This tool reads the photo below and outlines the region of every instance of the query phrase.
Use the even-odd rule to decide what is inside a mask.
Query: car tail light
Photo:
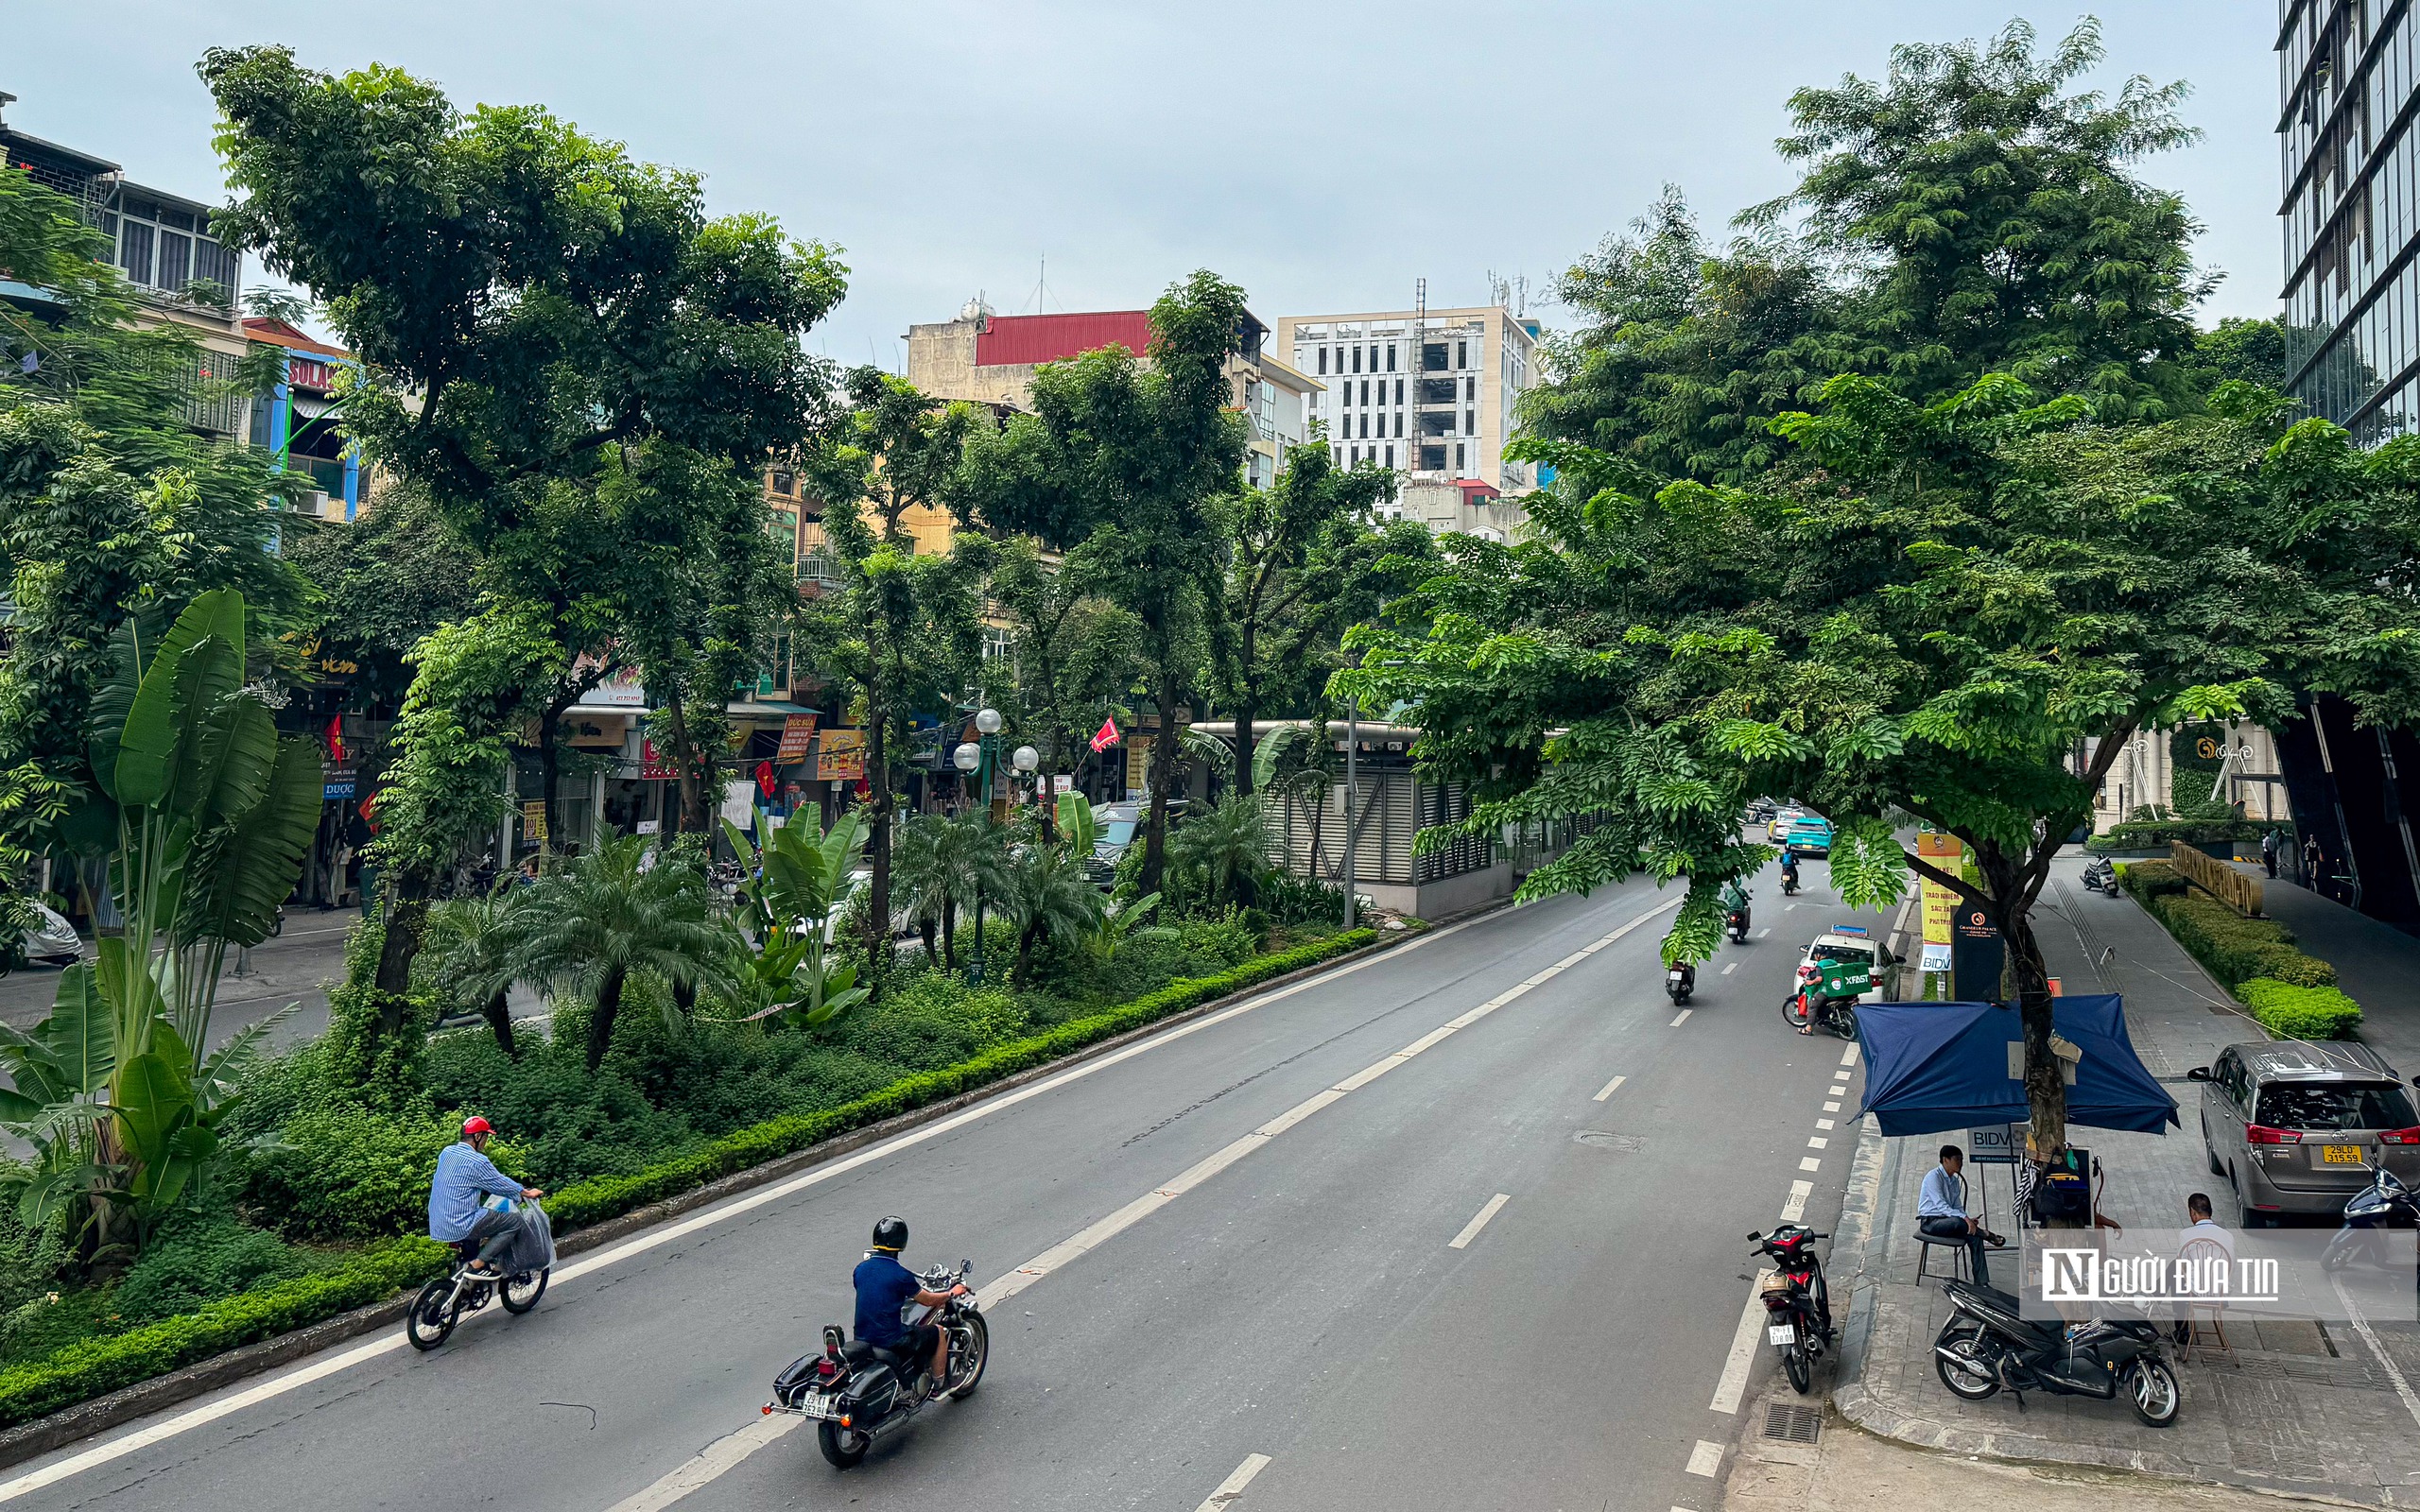
[[[2378,1137],[2381,1143],[2390,1144],[2420,1144],[2420,1127],[2411,1127],[2402,1129],[2381,1132]]]
[[[2253,1124],[2247,1125],[2246,1134],[2248,1143],[2256,1144],[2299,1144],[2304,1137],[2299,1132]]]

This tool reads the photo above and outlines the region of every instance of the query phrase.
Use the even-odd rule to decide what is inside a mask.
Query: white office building
[[[1531,383],[1536,364],[1537,324],[1501,306],[1281,317],[1274,347],[1290,358],[1291,367],[1325,387],[1309,397],[1311,419],[1322,424],[1337,463],[1348,466],[1369,459],[1418,478],[1478,481],[1512,497],[1535,489],[1534,467],[1503,459],[1518,396]]]

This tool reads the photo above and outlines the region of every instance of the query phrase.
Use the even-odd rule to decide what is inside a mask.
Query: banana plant
[[[137,1242],[183,1199],[216,1151],[216,1124],[233,1099],[233,1074],[256,1047],[267,1023],[254,1025],[216,1054],[207,1054],[218,980],[227,948],[258,945],[274,926],[280,902],[292,890],[320,815],[319,753],[308,740],[280,738],[268,704],[246,683],[245,604],[239,593],[222,589],[199,595],[154,645],[146,646],[138,618],[121,627],[115,678],[95,695],[90,749],[96,783],[79,827],[113,835],[109,872],[124,932],[97,941],[95,961],[63,973],[51,1015],[33,1033],[0,1036],[0,1056],[17,1089],[0,1100],[0,1123],[35,1147],[37,1162],[9,1179],[28,1220],[84,1200],[95,1245],[113,1244],[130,1215]]]
[[[832,910],[845,899],[848,878],[866,844],[868,831],[857,814],[844,815],[825,833],[802,813],[776,829],[759,810],[755,832],[767,837],[761,848],[746,832],[724,820],[726,835],[746,871],[740,889],[747,922],[758,945],[740,987],[743,1006],[755,1005],[743,1018],[754,1021],[784,1013],[809,1028],[832,1022],[869,998],[870,989],[856,983],[856,967],[834,959]]]

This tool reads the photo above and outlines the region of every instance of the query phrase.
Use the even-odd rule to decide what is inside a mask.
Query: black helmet
[[[895,1254],[904,1249],[908,1240],[908,1228],[904,1220],[896,1216],[887,1216],[876,1224],[873,1231],[872,1246],[873,1249]]]

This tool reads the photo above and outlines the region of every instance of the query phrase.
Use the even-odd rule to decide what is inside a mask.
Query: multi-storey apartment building
[[[1278,321],[1276,346],[1304,372],[1326,386],[1313,400],[1313,418],[1322,423],[1337,462],[1348,466],[1366,460],[1417,475],[1479,480],[1509,495],[1527,493],[1537,486],[1532,467],[1503,458],[1518,397],[1531,382],[1536,362],[1537,325],[1501,306],[1285,317]]]
[[[2415,100],[2420,100],[2420,21],[2401,0],[2280,0],[2280,135],[2289,388],[2316,413],[2345,425],[2366,443],[2411,430],[2420,413],[2420,139],[2412,129]]]

